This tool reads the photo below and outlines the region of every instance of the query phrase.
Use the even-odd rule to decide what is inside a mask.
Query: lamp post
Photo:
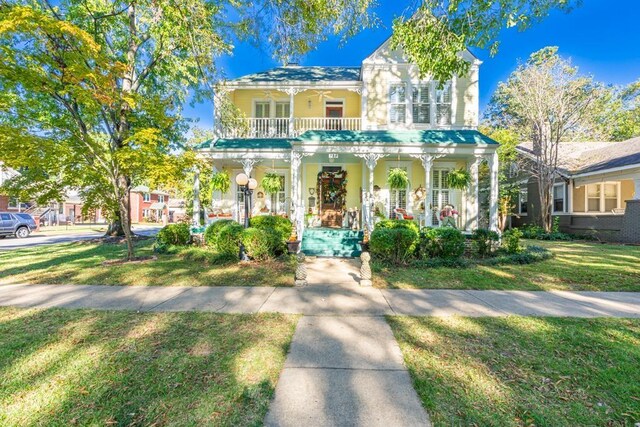
[[[241,173],[236,176],[236,183],[240,188],[243,193],[244,199],[244,228],[249,228],[249,220],[251,197],[253,192],[258,184],[256,180],[247,176],[245,173]],[[241,241],[240,248],[239,257],[241,261],[248,261],[244,246]]]

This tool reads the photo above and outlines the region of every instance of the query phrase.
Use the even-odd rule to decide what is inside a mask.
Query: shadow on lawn
[[[225,315],[206,313],[141,314],[117,312],[96,312],[84,310],[35,310],[11,320],[12,309],[0,310],[0,380],[3,385],[0,399],[0,425],[87,425],[91,424],[142,425],[160,424],[193,425],[212,423],[218,425],[259,425],[267,410],[296,323],[293,317],[277,315]]]
[[[631,425],[640,419],[640,370],[640,321],[627,319],[584,319],[550,318],[428,318],[388,317],[389,322],[402,349],[416,388],[435,425]]]
[[[154,285],[213,286],[293,286],[293,266],[285,261],[274,261],[246,266],[241,266],[235,261],[224,260],[203,250],[195,251],[193,247],[171,254],[159,255],[158,260],[144,263],[126,264],[107,266],[102,265],[103,261],[125,257],[125,249],[123,244],[88,244],[80,242],[52,247],[45,252],[33,252],[32,248],[13,252],[11,256],[16,257],[17,263],[13,263],[6,253],[0,253],[0,277],[4,278],[4,283],[61,283],[107,285],[139,285],[150,286]],[[136,243],[137,255],[151,255],[151,240]],[[215,261],[215,265],[210,264],[211,259]]]

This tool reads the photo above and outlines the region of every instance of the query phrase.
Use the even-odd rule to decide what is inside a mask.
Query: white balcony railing
[[[361,130],[361,118],[335,118],[313,117],[307,117],[303,118],[294,118],[292,121],[288,118],[252,118],[238,119],[234,126],[222,130],[222,138],[277,138],[296,137],[305,132],[311,130]]]

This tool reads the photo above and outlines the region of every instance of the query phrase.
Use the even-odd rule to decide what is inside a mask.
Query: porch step
[[[355,257],[359,256],[361,252],[361,248],[358,242],[362,240],[362,232],[342,229],[322,228],[309,228],[304,231],[301,250],[308,256],[339,257]]]

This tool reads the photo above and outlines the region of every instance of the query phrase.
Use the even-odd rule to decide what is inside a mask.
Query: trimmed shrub
[[[390,229],[397,228],[403,228],[415,231],[416,234],[419,234],[419,228],[417,224],[412,221],[404,220],[385,219],[377,222],[375,228],[386,228]]]
[[[520,244],[520,240],[523,234],[519,229],[515,228],[504,231],[502,238],[502,248],[508,253],[513,254],[521,252],[523,249]]]
[[[420,254],[422,258],[457,258],[463,255],[465,248],[465,237],[460,230],[451,227],[429,228],[424,228],[420,236]]]
[[[274,232],[277,237],[278,244],[273,244],[277,255],[286,251],[286,243],[291,235],[293,227],[290,221],[286,218],[274,215],[270,216],[257,216],[250,219],[250,226],[256,228]]]
[[[206,245],[211,248],[217,248],[217,240],[221,231],[223,227],[232,223],[235,223],[235,221],[228,219],[222,219],[216,221],[212,223],[205,229],[204,236],[204,241]]]
[[[497,232],[491,230],[485,229],[475,229],[472,234],[473,245],[476,252],[480,257],[485,257],[491,254],[493,250],[494,244],[499,240],[499,236]]]
[[[259,261],[266,260],[274,256],[275,252],[274,241],[277,242],[278,236],[273,230],[268,230],[251,227],[243,230],[241,238],[247,254],[250,258]]]
[[[370,237],[369,246],[372,255],[382,261],[397,264],[405,263],[411,256],[414,252],[418,241],[418,232],[412,229],[403,227],[389,228],[382,228],[376,227]],[[398,221],[402,223],[408,221]]]
[[[156,238],[156,242],[159,246],[174,245],[179,245],[183,246],[188,244],[190,239],[190,225],[182,223],[180,224],[170,224],[162,228],[158,233]]]
[[[518,253],[504,254],[482,260],[477,263],[484,265],[519,264],[521,265],[529,264],[553,258],[553,253],[548,249],[537,246],[530,245],[520,252]]]
[[[219,253],[229,255],[238,254],[241,240],[244,229],[240,224],[233,222],[232,223],[225,225],[220,231],[217,241],[217,248]]]
[[[527,239],[546,240],[552,241],[563,240],[567,241],[569,240],[573,240],[573,236],[566,233],[561,232],[557,230],[558,226],[554,226],[555,231],[549,233],[545,232],[543,228],[537,225],[529,224],[524,226],[521,230],[523,234],[522,237]]]

